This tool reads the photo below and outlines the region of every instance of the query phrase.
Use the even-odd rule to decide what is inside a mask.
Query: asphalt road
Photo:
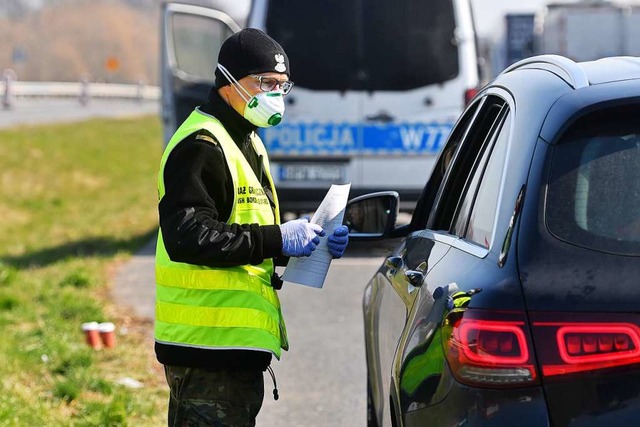
[[[276,377],[280,399],[274,402],[272,395],[273,384],[269,375],[265,372],[265,400],[257,421],[258,426],[309,427],[343,426],[354,427],[366,425],[366,381],[362,311],[361,305],[364,287],[394,244],[375,245],[352,241],[344,258],[333,261],[322,290],[286,283],[279,293],[287,325],[291,349],[283,354],[282,359],[272,364]],[[139,316],[153,319],[154,290],[153,266],[154,242],[151,242],[118,271],[112,287],[112,293],[115,301],[130,308]]]
[[[0,106],[0,128],[5,128],[18,126],[77,121],[98,117],[130,117],[139,115],[159,113],[159,102],[153,101],[115,100],[93,99],[85,106],[81,106],[77,99],[69,98],[56,99],[52,98],[17,98],[10,109],[6,109]]]

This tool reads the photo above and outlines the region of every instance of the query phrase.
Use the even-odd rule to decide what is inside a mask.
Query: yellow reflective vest
[[[288,350],[287,334],[277,294],[271,285],[271,277],[274,270],[273,259],[268,259],[257,265],[245,265],[232,267],[216,268],[171,261],[165,248],[161,231],[159,231],[156,252],[155,272],[156,280],[155,339],[158,343],[206,349],[224,349],[269,351],[279,359],[282,349]],[[171,151],[188,136],[204,128],[215,136],[223,151],[233,182],[235,199],[228,223],[269,225],[279,223],[279,214],[277,197],[269,169],[267,154],[260,138],[253,134],[251,138],[254,149],[264,160],[264,170],[272,187],[275,209],[271,205],[258,178],[236,144],[218,120],[196,109],[179,128],[169,142],[162,157],[158,181],[158,191],[160,200],[165,194],[163,175],[165,165]]]

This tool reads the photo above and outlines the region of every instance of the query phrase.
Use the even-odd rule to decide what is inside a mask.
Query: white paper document
[[[350,189],[350,184],[343,185],[332,185],[318,208],[314,214],[310,222],[320,225],[325,230],[325,236],[320,238],[320,243],[310,257],[290,258],[282,277],[284,281],[318,288],[322,288],[325,279],[333,256],[328,251],[326,242],[329,235],[333,234],[333,230],[342,224],[346,205]]]

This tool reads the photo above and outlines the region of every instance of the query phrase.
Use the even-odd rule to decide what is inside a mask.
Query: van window
[[[267,32],[280,42],[288,54],[296,85],[315,90],[360,90],[377,91],[406,90],[447,81],[458,76],[458,54],[454,36],[455,18],[452,0],[406,0],[400,4],[386,0],[327,0],[320,2],[308,2],[296,0],[271,0],[266,23]]]
[[[640,255],[640,125],[637,118],[640,113],[640,107],[624,108],[591,114],[576,122],[556,147],[550,177],[545,215],[549,231],[558,238],[580,246],[605,252],[629,255]]]
[[[172,14],[170,26],[172,41],[174,45],[175,65],[179,70],[198,80],[212,81],[217,63],[217,54],[224,40],[233,34],[232,30],[221,21],[206,17],[181,13]]]

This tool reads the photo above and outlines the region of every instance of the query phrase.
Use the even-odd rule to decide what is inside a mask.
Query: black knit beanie
[[[290,77],[288,57],[279,43],[262,31],[254,28],[246,28],[230,36],[222,45],[218,57],[218,63],[225,67],[235,79],[239,80],[247,75],[268,72],[283,73]],[[215,87],[219,88],[230,83],[217,67],[215,73]]]

